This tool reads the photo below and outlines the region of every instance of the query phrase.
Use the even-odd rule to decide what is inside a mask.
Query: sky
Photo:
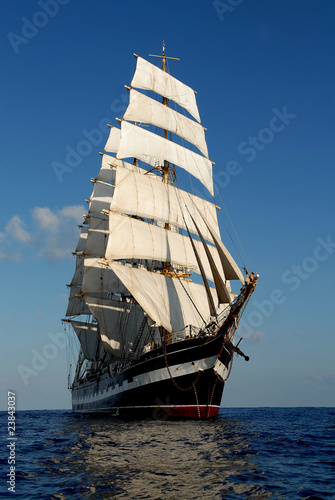
[[[248,363],[236,356],[222,401],[222,407],[297,406],[335,406],[335,342],[333,313],[335,256],[334,189],[335,3],[323,0],[171,0],[167,2],[124,0],[17,0],[2,3],[0,26],[1,48],[1,129],[0,296],[1,334],[0,338],[1,410],[7,409],[7,390],[16,392],[17,409],[70,409],[71,399],[67,385],[68,367],[75,344],[60,322],[66,312],[68,291],[65,285],[71,281],[75,262],[71,253],[75,248],[80,224],[92,189],[90,181],[100,170],[100,155],[108,136],[106,123],[115,124],[114,117],[122,118],[128,101],[125,86],[130,84],[135,68],[134,53],[159,64],[150,54],[160,54],[165,39],[167,55],[181,59],[168,61],[171,74],[195,90],[202,123],[205,127],[210,159],[214,161],[214,181],[222,238],[238,264],[261,275],[238,331],[241,349],[251,358]]]

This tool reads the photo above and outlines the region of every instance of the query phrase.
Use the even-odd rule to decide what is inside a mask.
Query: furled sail
[[[173,142],[143,128],[124,121],[121,122],[121,139],[117,154],[117,158],[121,158],[135,157],[147,163],[152,164],[152,159],[157,159],[166,160],[184,169],[198,179],[208,190],[214,196],[212,173],[212,163],[209,159],[194,152],[187,148]]]
[[[131,84],[132,87],[149,90],[151,90],[165,97],[174,101],[185,109],[200,123],[200,118],[196,102],[194,90],[154,65],[140,57],[137,57],[137,61],[136,70],[133,78]]]
[[[204,127],[197,122],[186,117],[180,113],[145,95],[134,89],[130,89],[130,100],[129,105],[123,117],[123,120],[148,123],[169,131],[179,136],[193,144],[208,158],[208,151],[205,139]]]

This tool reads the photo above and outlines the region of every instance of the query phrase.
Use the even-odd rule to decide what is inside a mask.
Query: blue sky
[[[115,124],[114,117],[122,117],[126,104],[126,92],[135,68],[134,52],[149,60],[149,53],[160,54],[165,39],[167,54],[181,60],[169,62],[170,73],[197,91],[197,100],[214,169],[217,205],[226,207],[248,259],[240,259],[226,232],[229,221],[222,207],[220,213],[221,235],[237,261],[260,274],[259,284],[241,324],[242,348],[251,358],[249,363],[237,357],[223,397],[222,406],[335,406],[335,341],[333,316],[335,252],[334,200],[335,64],[335,3],[328,1],[244,0],[122,1],[94,0],[17,0],[2,4],[1,29],[1,163],[2,183],[0,220],[1,338],[1,410],[6,408],[6,391],[15,389],[20,409],[70,408],[70,394],[67,388],[68,353],[60,320],[65,314],[68,293],[65,284],[71,281],[74,268],[73,256],[78,230],[91,190],[90,178],[98,174],[100,155],[107,137],[105,122]]]

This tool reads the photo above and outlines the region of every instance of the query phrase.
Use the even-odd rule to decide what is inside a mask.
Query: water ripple
[[[160,421],[150,420],[134,421],[100,417],[77,416],[67,411],[19,412],[17,421],[16,476],[16,498],[28,499],[45,498],[57,500],[70,499],[107,499],[115,497],[122,499],[228,499],[280,499],[323,499],[335,498],[334,479],[335,466],[334,457],[334,408],[258,408],[254,409],[222,409],[218,419],[207,421]],[[6,477],[8,467],[5,456],[1,464],[2,478]],[[6,413],[1,412],[1,424],[6,425]],[[5,498],[13,498],[12,494],[3,489]]]

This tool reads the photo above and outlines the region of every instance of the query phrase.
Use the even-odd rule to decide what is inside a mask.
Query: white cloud
[[[2,248],[0,251],[0,261],[3,260],[7,260],[7,257],[5,252],[3,251],[6,243],[7,234],[2,232],[0,232],[0,244]]]
[[[56,240],[58,239],[47,238],[44,243],[44,245],[39,249],[38,256],[48,261],[59,260],[71,257],[71,252],[74,251],[75,243],[71,246],[70,246],[68,241],[66,247],[60,247],[62,241]]]
[[[7,224],[6,227],[6,231],[9,236],[13,239],[21,242],[26,244],[31,242],[31,236],[23,227],[24,224],[19,215],[14,215]]]
[[[330,385],[335,385],[335,373],[334,371],[332,372],[326,373],[324,379],[325,382]]]
[[[74,206],[69,206],[63,207],[61,211],[60,210],[60,214],[67,218],[71,219],[77,222],[81,220],[83,216],[85,209],[82,205],[76,205]]]
[[[305,338],[308,336],[299,330],[293,330],[292,333],[296,336],[301,338]]]
[[[320,374],[316,373],[311,373],[309,376],[309,377],[311,380],[322,381],[323,379],[323,378]]]
[[[320,373],[313,372],[308,375],[307,379],[303,382],[307,385],[313,384],[320,388],[322,386],[335,386],[335,373],[333,370],[332,372]]]
[[[18,260],[22,249],[27,253],[27,248],[37,256],[46,260],[52,261],[71,257],[71,253],[75,248],[79,234],[76,225],[82,223],[85,211],[85,207],[81,205],[75,205],[73,206],[66,206],[58,210],[53,210],[48,207],[36,207],[31,210],[30,225],[30,231],[25,229],[26,225],[22,218],[18,215],[13,216],[9,221],[6,226],[5,232],[0,232],[0,242],[1,246],[0,255],[0,260]]]
[[[264,338],[265,334],[263,331],[255,331],[248,337],[244,339],[248,341],[250,342],[257,343],[258,343],[262,342]]]
[[[36,222],[39,229],[52,232],[57,231],[60,222],[59,217],[56,213],[52,212],[48,207],[35,207],[32,211],[33,216]]]
[[[6,252],[0,251],[0,261],[10,262],[13,261],[19,261],[21,258],[21,254],[18,252],[13,252],[10,250],[6,249]]]

